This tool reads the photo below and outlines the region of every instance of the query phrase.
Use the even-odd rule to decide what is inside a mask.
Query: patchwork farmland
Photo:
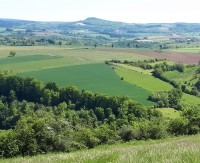
[[[123,49],[105,49],[100,48],[96,49],[92,48],[88,48],[46,47],[0,47],[0,66],[1,72],[5,72],[19,75],[25,77],[29,76],[37,78],[45,83],[50,81],[58,83],[60,86],[73,85],[77,86],[79,89],[83,89],[98,93],[109,94],[107,95],[125,96],[129,97],[145,105],[153,105],[155,104],[147,100],[148,96],[153,92],[162,91],[169,91],[173,87],[170,85],[152,76],[150,71],[146,70],[145,71],[136,67],[128,67],[125,65],[116,65],[112,68],[104,64],[105,61],[114,59],[124,61],[122,60],[138,61],[147,60],[151,57],[155,57],[151,51]],[[13,50],[17,53],[15,57],[8,57],[9,52]],[[194,101],[199,101],[195,97],[191,97]],[[187,97],[183,102],[188,103]],[[164,55],[156,53],[156,55]],[[187,53],[186,56],[190,56]],[[198,104],[200,102],[194,102]],[[144,55],[148,54],[148,56]]]

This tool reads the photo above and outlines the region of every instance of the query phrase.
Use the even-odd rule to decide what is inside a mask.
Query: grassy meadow
[[[0,163],[38,163],[42,162],[49,163],[92,163],[128,163],[126,162],[135,163],[164,163],[168,162],[185,163],[199,163],[200,157],[200,135],[196,135],[194,136],[186,136],[173,138],[169,138],[161,140],[136,141],[131,142],[122,144],[110,145],[100,146],[94,149],[75,152],[69,153],[63,153],[42,155],[31,157],[23,157],[8,159],[1,159]]]
[[[162,112],[164,118],[168,119],[172,119],[179,118],[180,117],[181,111],[178,111],[172,108],[160,108],[156,109],[160,111],[161,112]]]
[[[200,54],[200,48],[180,48],[176,49],[173,49],[173,51],[179,52],[192,53],[196,53]]]

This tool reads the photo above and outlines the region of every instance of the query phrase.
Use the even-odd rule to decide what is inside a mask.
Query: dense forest
[[[0,149],[0,157],[8,157],[32,155],[50,152],[67,152],[94,147],[103,144],[112,144],[116,142],[121,142],[135,140],[158,139],[163,138],[168,136],[190,134],[196,134],[200,132],[200,108],[190,107],[192,108],[182,108],[182,113],[180,118],[168,120],[164,119],[161,113],[152,107],[145,107],[138,103],[126,97],[109,96],[97,93],[93,93],[86,90],[79,90],[74,86],[60,87],[55,83],[51,82],[44,84],[42,82],[30,77],[26,78],[5,74],[1,74],[0,77]],[[181,92],[174,90],[175,96]]]

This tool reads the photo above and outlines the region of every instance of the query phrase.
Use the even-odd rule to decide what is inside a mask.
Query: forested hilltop
[[[50,152],[67,152],[94,147],[103,144],[112,144],[121,141],[156,139],[163,138],[172,135],[195,134],[200,133],[200,108],[191,107],[189,108],[184,108],[180,117],[173,119],[165,119],[160,112],[152,107],[145,107],[138,103],[126,97],[109,96],[91,92],[84,90],[78,90],[75,86],[59,87],[56,83],[50,82],[45,84],[33,78],[25,78],[4,74],[0,74],[0,93],[1,97],[0,104],[0,157],[12,157],[20,155],[32,155]]]

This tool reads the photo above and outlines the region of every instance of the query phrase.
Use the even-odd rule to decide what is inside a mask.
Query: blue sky
[[[120,21],[132,23],[139,23],[176,22],[193,22],[200,23],[200,0],[0,0],[0,18],[11,18],[31,20],[50,21],[73,21],[82,20],[88,17],[96,17],[104,19],[116,21]]]

